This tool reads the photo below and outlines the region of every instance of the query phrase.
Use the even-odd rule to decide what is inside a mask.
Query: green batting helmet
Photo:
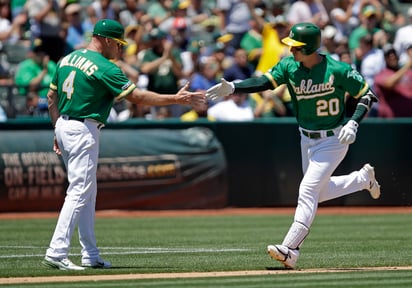
[[[321,32],[319,28],[315,24],[311,23],[301,23],[294,25],[291,29],[289,36],[280,40],[286,45],[294,47],[302,47],[302,54],[308,55],[313,53],[320,47],[321,37]]]

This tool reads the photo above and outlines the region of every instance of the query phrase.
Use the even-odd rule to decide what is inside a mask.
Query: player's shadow
[[[266,267],[265,266],[266,270],[273,271],[283,271],[292,270],[294,269],[283,267]]]

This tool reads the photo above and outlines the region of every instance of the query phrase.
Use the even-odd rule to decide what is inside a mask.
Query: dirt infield
[[[34,277],[0,278],[0,284],[48,283],[55,282],[73,282],[96,281],[121,280],[157,279],[178,278],[224,277],[235,276],[270,275],[296,273],[320,273],[353,272],[354,270],[365,271],[412,270],[412,266],[404,267],[371,267],[344,269],[315,269],[293,270],[270,270],[236,271],[204,272],[182,273],[168,273],[134,274],[100,275],[64,276]],[[114,217],[181,217],[219,215],[293,215],[295,208],[224,208],[226,209],[206,210],[187,210],[135,211],[113,210],[97,211],[97,217],[103,217],[107,218]],[[389,214],[412,214],[412,207],[320,207],[317,214],[324,215]],[[29,213],[0,213],[0,219],[50,218],[57,218],[58,212],[31,212]]]
[[[97,217],[103,217],[107,218],[114,217],[172,217],[222,215],[293,215],[295,209],[291,207],[274,207],[272,208],[231,208],[217,209],[179,210],[103,210],[95,212]],[[319,207],[317,214],[322,215],[350,215],[359,214],[363,215],[370,214],[412,214],[412,206],[404,206],[388,207]],[[56,218],[59,214],[56,212],[27,212],[23,213],[0,213],[0,219],[4,219],[47,218]]]
[[[339,268],[335,269],[315,269],[293,270],[281,269],[283,270],[262,270],[240,271],[203,272],[170,273],[135,274],[102,275],[69,276],[32,277],[0,278],[0,284],[13,284],[36,283],[48,283],[77,282],[100,281],[127,280],[159,279],[194,278],[221,277],[255,276],[287,274],[320,273],[340,273],[358,271],[384,271],[395,270],[399,271],[404,270],[412,270],[412,266],[406,266],[404,267],[370,267],[343,269]]]

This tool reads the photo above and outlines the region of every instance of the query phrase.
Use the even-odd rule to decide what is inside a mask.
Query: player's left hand
[[[357,122],[353,120],[349,120],[343,127],[340,132],[338,136],[338,138],[341,144],[350,144],[354,143],[356,139],[356,135],[358,126],[358,123]]]

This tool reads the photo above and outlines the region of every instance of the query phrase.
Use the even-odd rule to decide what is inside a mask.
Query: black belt
[[[322,138],[322,133],[320,132],[311,132],[301,129],[302,133],[302,134],[311,139],[317,139]],[[326,137],[334,136],[335,134],[333,130],[327,130],[326,133]]]
[[[62,118],[66,120],[73,120],[78,121],[84,123],[86,119],[87,118],[82,118],[74,117],[66,115],[63,115]],[[95,122],[96,122],[98,130],[99,129],[100,129],[104,127],[104,124],[100,123],[96,121],[92,121]]]
[[[66,118],[69,120],[73,120],[81,122],[84,122],[85,120],[85,118],[80,118],[69,116]]]

